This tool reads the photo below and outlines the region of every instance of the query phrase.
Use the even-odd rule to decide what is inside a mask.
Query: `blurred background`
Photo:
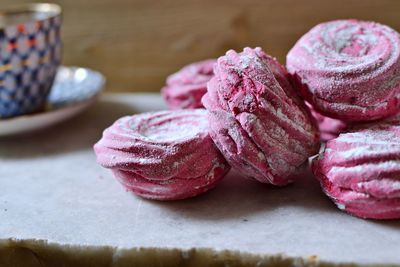
[[[260,46],[268,53],[278,58],[279,62],[284,63],[286,54],[300,36],[317,23],[329,20],[343,18],[354,18],[377,21],[388,25],[400,31],[400,0],[267,0],[237,0],[106,0],[54,0],[62,6],[64,13],[63,35],[64,45],[64,65],[74,65],[93,68],[104,73],[107,78],[107,91],[150,91],[157,92],[163,86],[166,76],[177,70],[184,65],[202,59],[217,57],[229,49],[241,49],[245,46]],[[20,3],[29,3],[38,1],[1,0],[2,7],[10,6]]]

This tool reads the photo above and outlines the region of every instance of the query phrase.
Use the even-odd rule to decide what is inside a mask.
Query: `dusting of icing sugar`
[[[384,110],[392,108],[394,101],[388,101],[399,95],[400,79],[400,35],[389,27],[377,23],[352,20],[337,20],[318,25],[305,34],[291,50],[287,57],[287,64],[289,72],[301,78],[301,82],[306,85],[301,93],[313,95],[309,99],[321,110],[325,110],[332,114],[346,118],[351,116],[352,120],[370,120],[382,117],[378,112]],[[375,111],[374,117],[368,115]]]
[[[341,134],[338,138],[334,140],[337,143],[346,143],[359,144],[380,145],[386,145],[384,146],[393,145],[397,145],[399,144],[394,141],[395,139],[390,140],[386,139],[380,139],[376,137],[372,136],[359,134],[355,135],[349,134]],[[397,138],[397,137],[393,135],[393,138]]]
[[[391,186],[392,190],[400,190],[400,181],[396,181],[392,183]]]
[[[254,57],[250,57],[247,55],[242,55],[240,58],[240,68],[243,69],[244,69],[249,67],[251,62],[255,59]]]
[[[281,158],[281,157],[277,155],[273,155],[267,158],[267,160],[268,164],[274,172],[277,172],[282,174],[289,173],[293,173],[295,170],[297,166],[293,166],[287,161]]]
[[[251,65],[259,69],[264,68],[265,68],[265,65],[261,58],[256,55],[250,54],[240,54],[240,62],[238,68],[238,70],[246,69],[250,67]]]
[[[95,150],[98,157],[98,162],[106,167],[113,168],[113,166],[122,166],[129,169],[129,166],[163,166],[163,169],[158,169],[148,170],[152,173],[150,176],[158,177],[160,173],[164,173],[163,179],[169,179],[183,163],[192,160],[196,153],[189,157],[188,155],[182,154],[182,145],[188,142],[192,142],[194,148],[203,144],[205,148],[212,146],[211,139],[208,134],[208,122],[205,110],[189,110],[185,111],[175,111],[148,113],[122,118],[105,130],[103,137],[95,146]],[[168,162],[165,160],[176,157],[174,161]],[[215,154],[213,150],[210,150],[210,156]]]
[[[172,122],[168,122],[170,123],[162,125],[158,125],[155,127],[149,127],[141,131],[142,136],[148,139],[160,142],[168,142],[173,141],[177,139],[186,139],[195,138],[199,134],[203,132],[196,125],[189,125],[185,124],[183,127],[180,123]]]
[[[175,189],[172,188],[174,187],[164,186],[168,184],[164,184],[160,183],[161,184],[151,184],[150,186],[146,184],[145,186],[140,187],[136,186],[136,188],[142,188],[142,190],[145,190],[152,194],[149,195],[158,194],[168,194]]]
[[[321,34],[325,44],[340,56],[347,58],[348,57],[359,57],[367,54],[370,48],[376,45],[378,37],[369,29],[364,27],[360,27],[360,25],[353,24],[347,25],[341,22],[341,25],[335,25],[335,27],[327,27]],[[334,32],[334,38],[332,38],[332,32]]]
[[[254,100],[254,99],[252,95],[248,94],[246,94],[243,101],[244,105],[248,106],[255,101]]]
[[[207,112],[203,110],[181,110],[175,111],[144,113],[137,115],[122,118],[104,131],[102,139],[94,146],[98,163],[104,167],[112,169],[117,179],[129,190],[145,198],[164,200],[187,198],[204,192],[213,187],[226,173],[230,167],[216,148],[208,132],[208,125]],[[218,166],[222,171],[214,171]],[[207,176],[212,171],[213,177]],[[165,131],[166,139],[163,133],[156,133]],[[186,131],[185,126],[190,126]],[[194,133],[195,137],[191,138]]]
[[[268,109],[281,120],[289,124],[289,125],[303,134],[307,136],[312,136],[312,133],[308,131],[302,127],[294,121],[290,119],[285,115],[287,114],[282,113],[280,109],[275,109],[266,99],[262,98],[258,101],[267,109]]]
[[[363,113],[367,113],[371,108],[371,106],[376,109],[380,108],[384,108],[388,106],[388,100],[386,100],[379,103],[372,105],[368,107],[365,107],[354,104],[344,103],[329,103],[329,106],[333,109],[344,112],[349,110],[350,109],[357,110],[357,112]]]
[[[329,170],[328,175],[328,176],[333,175],[335,175],[347,173],[358,173],[367,172],[373,170],[383,170],[396,169],[400,169],[400,160],[387,160],[389,161],[385,161],[376,163],[365,163],[354,166],[345,167],[343,166],[334,166]]]
[[[213,179],[215,177],[214,173],[216,169],[222,169],[220,170],[226,169],[226,165],[225,163],[220,161],[216,159],[214,159],[213,162],[213,166],[209,172],[208,172],[206,176],[205,176],[207,180]]]
[[[307,159],[308,153],[302,145],[298,141],[291,139],[285,131],[273,122],[268,122],[269,128],[267,129],[262,126],[259,119],[253,120],[253,126],[249,126],[248,124],[242,125],[255,144],[260,149],[256,157],[262,162],[267,162],[271,170],[284,176],[293,171]],[[282,135],[275,134],[278,128],[282,131]],[[245,117],[255,117],[254,115],[250,114]]]
[[[311,36],[316,40],[321,40],[314,42],[310,42],[309,45],[303,44],[302,47],[307,49],[310,54],[319,52],[322,56],[315,58],[317,67],[323,69],[327,67],[332,68],[339,68],[339,72],[343,73],[347,71],[354,72],[354,71],[362,73],[362,68],[368,68],[375,67],[381,62],[379,59],[387,58],[388,61],[392,60],[394,55],[398,54],[398,46],[395,42],[392,34],[386,26],[376,27],[376,24],[372,24],[367,22],[361,22],[347,21],[343,20],[323,24],[312,31]],[[389,52],[386,49],[380,50],[378,48],[384,42],[388,42],[391,44],[390,48],[395,50]],[[364,66],[361,65],[363,61],[366,62]]]
[[[334,154],[336,158],[336,155],[341,157],[345,159],[355,159],[365,157],[376,156],[381,155],[383,156],[388,153],[398,152],[400,155],[400,144],[397,144],[396,147],[390,146],[383,146],[378,147],[369,145],[364,146],[360,146],[344,151],[338,151]]]
[[[240,54],[230,49],[225,56],[219,58],[215,68],[215,77],[208,85],[209,97],[213,92],[220,103],[204,101],[205,108],[229,114],[233,119],[227,121],[227,116],[219,116],[212,112],[216,116],[211,116],[213,134],[211,134],[215,142],[229,162],[241,172],[262,182],[268,182],[282,185],[289,182],[289,175],[297,166],[306,161],[310,153],[313,142],[318,145],[315,130],[303,109],[298,104],[299,102],[291,101],[291,95],[282,88],[268,65],[267,56],[260,48],[253,49],[245,48]],[[276,70],[283,81],[288,75],[283,67],[279,65],[283,70]],[[264,125],[259,121],[263,116],[269,122]],[[301,143],[306,140],[306,145]],[[273,154],[268,150],[274,150]],[[270,94],[273,99],[269,99]]]
[[[167,113],[159,116],[147,117],[144,116],[139,122],[139,124],[130,124],[131,129],[136,129],[142,138],[159,142],[170,142],[176,140],[191,139],[206,132],[208,128],[208,121],[206,117],[206,112],[203,110],[193,110],[189,111],[184,111],[174,114]]]

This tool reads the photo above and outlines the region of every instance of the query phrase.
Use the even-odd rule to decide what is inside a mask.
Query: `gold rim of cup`
[[[55,17],[62,15],[62,9],[59,5],[51,3],[31,3],[29,4],[24,4],[14,5],[0,10],[0,30],[3,30],[10,26],[15,26],[15,25],[28,23],[36,21],[43,21]],[[13,17],[24,14],[24,13],[28,14],[43,14],[43,17],[34,17],[18,22],[12,23],[14,22],[7,22],[7,17]]]

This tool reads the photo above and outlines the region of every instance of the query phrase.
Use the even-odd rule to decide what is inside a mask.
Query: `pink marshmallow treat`
[[[335,119],[325,116],[314,110],[312,106],[308,103],[306,103],[306,104],[310,110],[312,115],[316,120],[320,131],[322,141],[327,141],[337,137],[338,135],[346,130],[347,126],[346,122],[336,119]]]
[[[208,92],[203,98],[203,104],[209,110],[210,134],[217,146],[230,164],[243,174],[264,183],[269,183],[282,186],[292,181],[297,170],[307,161],[308,157],[317,153],[319,146],[319,134],[304,104],[292,90],[283,89],[277,80],[281,79],[281,83],[285,83],[290,86],[289,82],[284,79],[286,73],[283,67],[277,67],[277,62],[272,58],[268,56],[259,48],[253,49],[246,47],[242,53],[237,53],[232,50],[228,51],[225,56],[220,57],[214,69],[215,75],[208,84]],[[276,72],[276,79],[271,69]]]
[[[340,134],[338,138],[328,141],[324,152],[313,163],[313,172],[320,181],[323,189],[339,208],[351,214],[362,218],[383,219],[391,219],[400,218],[400,116],[395,116],[384,121],[361,125],[351,128],[348,133]]]
[[[353,20],[337,20],[317,25],[301,38],[289,52],[287,56],[287,69],[293,76],[304,98],[319,112],[324,115],[346,121],[369,121],[384,118],[397,113],[400,109],[400,37],[399,33],[387,26],[373,22]]]
[[[98,163],[104,167],[111,169],[118,180],[129,190],[145,198],[161,200],[172,200],[188,198],[198,195],[214,187],[219,180],[227,173],[230,168],[221,154],[216,148],[208,132],[207,110],[202,109],[195,109],[191,110],[166,111],[147,113],[124,117],[118,120],[110,127],[105,130],[101,139],[94,147]]]
[[[163,97],[170,109],[190,109],[203,107],[201,100],[202,96],[207,92],[207,83],[213,76],[213,66],[216,62],[215,58],[190,64],[182,68],[182,69],[168,77],[166,82],[166,86],[162,88],[161,93]]]

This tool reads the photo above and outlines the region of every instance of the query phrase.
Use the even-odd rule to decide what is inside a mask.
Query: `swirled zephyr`
[[[351,121],[366,121],[384,118],[397,113],[400,109],[400,37],[399,33],[387,26],[378,23],[353,20],[338,20],[317,25],[304,35],[287,54],[287,69],[293,75],[304,98],[319,112],[330,117]]]
[[[314,173],[321,183],[323,190],[336,204],[339,208],[361,218],[386,219],[400,218],[400,116],[396,116],[379,122],[364,124],[351,128],[348,133],[342,133],[335,139],[328,141],[324,150],[319,157],[313,163],[313,169]]]
[[[163,97],[170,109],[185,109],[202,108],[201,98],[207,91],[207,83],[213,76],[213,66],[216,62],[215,58],[206,60],[200,61],[186,66],[177,72],[171,75],[167,78],[166,85],[162,88],[161,93]]]
[[[202,193],[214,187],[221,178],[226,174],[230,167],[215,146],[208,132],[207,112],[203,109],[195,109],[193,110],[165,111],[142,114],[124,117],[118,120],[110,127],[105,130],[101,139],[94,147],[98,163],[104,167],[112,169],[115,176],[127,189],[145,198],[163,200],[170,200],[188,198]]]
[[[296,95],[287,78],[287,72],[276,60],[268,56],[259,48],[254,49],[246,48],[240,54],[232,50],[228,51],[225,56],[220,57],[214,68],[215,75],[208,84],[208,92],[203,98],[203,104],[209,112],[210,130],[211,137],[230,164],[245,176],[252,177],[261,182],[277,185],[285,185],[292,181],[297,170],[307,161],[308,157],[318,152],[319,144],[319,134],[302,100]]]

